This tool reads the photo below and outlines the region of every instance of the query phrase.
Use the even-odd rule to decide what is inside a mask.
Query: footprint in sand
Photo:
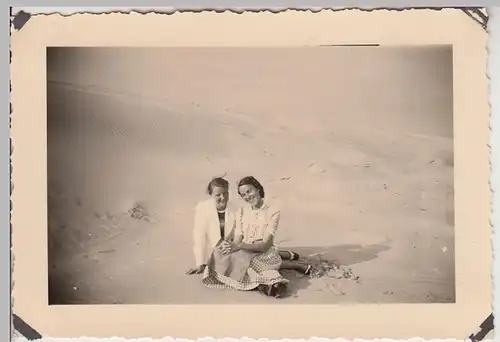
[[[453,167],[454,165],[454,158],[453,153],[445,152],[441,152],[436,155],[434,159],[431,159],[428,163],[428,164],[440,166],[449,167]]]
[[[313,175],[322,174],[326,172],[326,170],[315,163],[311,163],[308,167],[308,171]]]
[[[269,157],[274,156],[274,154],[268,150],[265,149],[264,152],[265,155]]]

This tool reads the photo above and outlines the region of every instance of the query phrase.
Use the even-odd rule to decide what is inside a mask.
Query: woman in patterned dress
[[[207,287],[216,288],[227,288],[245,291],[257,289],[265,295],[280,298],[285,295],[288,281],[280,274],[279,270],[284,268],[291,269],[307,274],[311,272],[312,266],[289,260],[283,262],[277,247],[274,243],[274,237],[279,225],[280,213],[278,209],[264,201],[265,193],[263,186],[253,177],[249,176],[240,180],[238,184],[238,194],[250,205],[238,209],[235,219],[235,226],[230,239],[223,240],[214,250],[204,270],[203,282]]]

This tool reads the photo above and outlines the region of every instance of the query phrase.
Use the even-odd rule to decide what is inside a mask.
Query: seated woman
[[[228,288],[245,291],[257,289],[265,295],[280,298],[285,295],[288,281],[278,271],[283,268],[292,269],[308,274],[312,271],[312,267],[295,261],[283,261],[274,242],[274,237],[279,224],[280,211],[264,201],[265,193],[263,186],[255,178],[250,176],[240,180],[238,184],[238,193],[250,206],[238,210],[234,219],[234,228],[228,239],[220,241],[209,259],[203,275],[203,282],[207,287],[216,288]]]
[[[220,176],[211,180],[207,187],[207,194],[211,197],[197,204],[196,208],[194,230],[193,232],[194,244],[193,248],[195,260],[195,267],[189,269],[185,274],[199,274],[203,272],[215,246],[220,245],[224,240],[232,241],[234,233],[233,229],[236,223],[234,210],[230,210],[229,199],[229,182]],[[292,251],[284,250],[278,252],[283,260],[298,260],[300,255]]]

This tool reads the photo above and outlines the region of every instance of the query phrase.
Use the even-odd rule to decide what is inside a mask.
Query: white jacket
[[[195,265],[198,266],[206,264],[211,255],[213,249],[217,244],[221,238],[220,233],[220,225],[215,201],[211,198],[197,204],[195,211],[195,215],[193,235],[194,241],[194,249]],[[225,216],[225,239],[233,232],[236,223],[235,216],[235,211],[228,205]]]

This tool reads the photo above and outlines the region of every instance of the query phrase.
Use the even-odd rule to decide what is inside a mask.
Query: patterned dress
[[[278,253],[278,248],[274,245],[266,252],[262,253],[257,253],[241,250],[224,256],[219,250],[217,245],[214,250],[205,270],[203,276],[203,282],[207,287],[223,289],[233,289],[245,291],[256,289],[260,285],[270,285],[289,282],[279,272],[282,260]],[[235,239],[242,235],[244,244],[252,244],[264,240],[268,233],[274,236],[279,225],[280,211],[265,203],[260,209],[254,210],[248,207],[238,209],[237,218],[234,234]]]

